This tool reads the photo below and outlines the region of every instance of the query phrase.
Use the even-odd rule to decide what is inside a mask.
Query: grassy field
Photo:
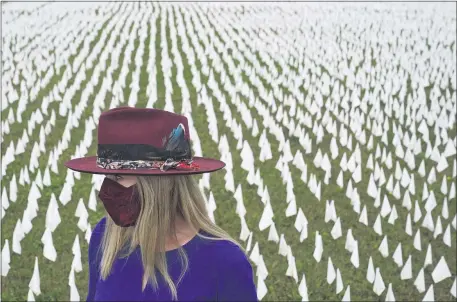
[[[252,99],[238,95],[258,124],[260,134],[266,132],[273,158],[264,162],[260,161],[259,135],[253,136],[237,107],[235,100],[222,82],[223,77],[234,86],[240,81],[246,85],[262,105],[267,106],[266,100],[260,98],[259,85],[272,92],[277,85],[281,95],[295,97],[291,82],[298,78],[298,91],[304,98],[296,101],[300,111],[311,116],[315,126],[324,123],[302,102],[309,96],[315,103],[316,92],[323,87],[320,77],[323,73],[352,93],[349,77],[337,78],[329,63],[314,48],[325,49],[327,36],[321,35],[321,41],[306,40],[319,30],[329,34],[335,32],[319,22],[328,17],[330,25],[334,25],[339,8],[329,6],[326,17],[319,11],[310,19],[317,22],[313,29],[301,24],[298,15],[303,8],[292,9],[284,4],[265,5],[274,8],[270,14],[280,14],[298,34],[291,34],[285,25],[270,25],[266,20],[247,23],[268,15],[257,6],[245,6],[238,4],[216,6],[200,5],[186,6],[159,4],[150,12],[140,5],[115,3],[115,13],[107,12],[105,4],[84,10],[69,10],[70,14],[82,15],[89,12],[101,17],[97,21],[101,26],[88,46],[90,56],[99,41],[103,47],[113,34],[114,44],[122,43],[117,67],[110,69],[115,54],[102,47],[72,98],[72,106],[66,116],[59,116],[60,101],[50,103],[44,118],[43,127],[54,110],[57,120],[45,142],[46,152],[39,157],[39,168],[29,172],[32,182],[38,173],[44,174],[51,151],[55,152],[63,137],[69,112],[74,112],[104,52],[108,52],[106,68],[101,68],[97,81],[79,120],[79,126],[70,129],[71,138],[58,160],[58,174],[51,172],[51,185],[41,190],[38,215],[32,222],[33,228],[21,242],[22,255],[11,252],[11,268],[7,276],[2,278],[2,301],[26,300],[36,255],[38,257],[41,282],[41,295],[34,297],[38,301],[60,301],[70,299],[68,279],[73,258],[71,247],[77,234],[81,244],[83,271],[75,274],[76,284],[82,300],[86,297],[88,280],[87,247],[83,232],[77,227],[78,219],[75,215],[78,199],[83,198],[87,208],[92,176],[82,173],[72,189],[72,200],[65,206],[58,204],[62,222],[53,233],[54,246],[58,252],[55,263],[43,257],[43,245],[40,240],[44,231],[46,212],[52,193],[58,198],[64,185],[68,171],[63,165],[74,153],[84,136],[86,122],[94,113],[96,96],[109,72],[114,83],[120,79],[124,62],[128,62],[121,104],[126,106],[132,93],[137,93],[136,107],[146,107],[150,98],[147,89],[151,79],[146,67],[150,60],[156,65],[157,100],[154,108],[165,108],[167,76],[163,73],[164,60],[161,44],[167,43],[166,51],[172,62],[177,60],[172,49],[173,34],[183,67],[182,74],[175,63],[171,68],[172,99],[175,112],[182,112],[182,92],[178,79],[182,76],[190,95],[194,125],[200,138],[203,155],[216,158],[222,157],[208,130],[208,110],[215,110],[218,134],[226,136],[232,154],[235,188],[240,184],[247,213],[245,217],[249,229],[253,231],[252,246],[257,242],[269,273],[265,281],[268,291],[263,300],[301,300],[297,287],[305,273],[309,300],[341,300],[349,284],[352,301],[384,301],[390,282],[397,300],[421,300],[426,292],[420,293],[413,284],[423,265],[428,244],[432,246],[433,264],[425,268],[425,289],[432,283],[431,273],[443,255],[453,276],[433,285],[435,301],[457,300],[449,293],[456,276],[456,229],[451,227],[451,248],[443,243],[443,234],[434,239],[433,233],[421,226],[425,213],[422,193],[429,171],[438,164],[425,155],[427,144],[422,140],[422,152],[415,156],[416,169],[410,170],[403,159],[397,158],[393,144],[394,126],[411,136],[411,127],[393,116],[384,115],[389,122],[387,152],[392,152],[393,165],[390,169],[380,158],[376,160],[383,169],[387,180],[394,176],[396,163],[415,175],[416,194],[410,196],[414,207],[409,211],[401,206],[405,190],[401,187],[401,198],[397,199],[382,185],[381,196],[387,195],[391,205],[396,207],[398,218],[394,225],[387,223],[388,216],[382,219],[382,237],[375,233],[372,227],[381,208],[374,207],[374,200],[367,192],[371,171],[366,165],[370,154],[374,154],[377,146],[385,148],[380,137],[373,136],[373,150],[357,141],[351,129],[328,109],[332,100],[327,96],[322,97],[321,117],[326,111],[339,130],[343,123],[353,137],[352,149],[339,145],[339,154],[331,163],[331,177],[327,186],[324,182],[325,172],[313,164],[317,151],[330,155],[330,144],[333,134],[325,131],[321,142],[317,143],[315,128],[300,125],[312,140],[312,152],[306,155],[298,137],[291,135],[287,124],[274,119],[289,142],[292,155],[300,150],[308,169],[308,181],[313,174],[322,186],[320,201],[301,179],[301,172],[291,161],[288,165],[294,186],[297,208],[301,208],[308,221],[308,238],[300,242],[300,234],[294,227],[296,216],[286,217],[287,187],[276,165],[283,153],[279,151],[279,143]],[[278,254],[278,243],[268,240],[269,228],[259,232],[259,222],[264,206],[257,192],[258,187],[247,182],[248,172],[240,168],[242,160],[234,131],[224,119],[216,91],[221,91],[231,111],[231,118],[242,128],[243,136],[253,151],[255,164],[269,192],[278,234],[283,234],[295,257],[299,283],[286,275],[288,259]],[[210,175],[211,189],[204,192],[208,196],[212,192],[216,201],[215,222],[238,239],[241,227],[233,193],[225,189],[224,170]],[[17,143],[33,114],[40,109],[44,99],[60,82],[68,67],[64,65],[27,105],[22,115],[22,123],[11,123],[9,134],[3,134],[2,156],[11,142]],[[2,221],[2,248],[7,238],[11,246],[14,228],[26,207],[31,184],[18,185],[18,197],[15,203],[11,202]],[[197,101],[203,98],[193,81],[192,67],[184,48],[187,41],[196,55],[198,51],[192,36],[196,34],[214,77],[205,76],[203,63],[196,57],[195,67],[213,105],[210,109]],[[14,174],[18,180],[21,169],[28,168],[33,144],[39,141],[40,124],[32,132],[24,153],[17,155],[2,177],[2,186],[8,189]],[[359,144],[362,161],[362,180],[355,184],[349,171],[343,173],[344,187],[340,188],[336,183],[343,154],[349,158]],[[449,167],[437,175],[436,182],[426,185],[429,191],[433,190],[438,204],[431,214],[435,223],[440,214],[445,196],[440,189],[444,177],[449,188],[456,179],[452,169],[456,159],[448,158]],[[355,213],[345,192],[349,181],[358,191],[362,207],[367,206],[368,227],[359,222],[359,214]],[[326,200],[334,200],[337,214],[342,224],[343,236],[335,240],[330,235],[334,222],[324,222]],[[380,269],[386,289],[379,297],[366,277],[369,256]],[[401,269],[393,262],[392,253],[401,241],[404,263],[411,254],[413,278],[400,280]],[[348,228],[359,242],[360,267],[356,269],[350,261],[351,254],[344,249]],[[326,283],[328,257],[343,277],[344,290],[336,295],[335,284]],[[115,28],[107,32],[109,23],[119,14],[126,14],[134,18],[127,18],[121,29],[133,43],[132,52]],[[398,11],[392,18],[401,21],[401,13],[409,10],[399,5],[387,4],[378,13],[367,4],[367,12],[384,20],[380,27],[387,26],[387,19],[383,19],[389,8]],[[372,60],[360,62],[353,68],[361,73],[367,64],[382,70],[387,58],[378,55],[379,49],[371,49]],[[229,73],[230,62],[225,59],[223,48],[217,47],[217,39],[228,48],[232,44],[219,32],[223,27],[233,39],[237,50],[230,48],[229,57],[236,67],[235,76]],[[404,232],[408,212],[413,219],[415,199],[419,201],[423,217],[412,225],[413,237]],[[352,27],[340,26],[340,39],[363,50],[365,43],[349,36],[357,30]],[[367,85],[357,84],[361,101],[367,93],[373,93],[376,84],[392,85],[374,76]],[[401,102],[417,97],[408,75],[406,95],[397,93],[388,97]],[[443,50],[455,77],[455,37],[453,43],[445,44]],[[322,236],[324,251],[320,263],[313,258],[316,230]],[[448,201],[449,218],[441,217],[444,232],[456,214],[456,197]],[[456,112],[455,89],[449,86],[438,90],[440,95],[453,97],[451,110],[446,111],[449,116]],[[268,108],[270,116],[275,117],[278,111],[289,112],[291,106],[283,104],[285,99],[274,97],[278,109]],[[143,39],[134,22],[146,29],[141,66],[137,66],[136,57]],[[91,228],[105,215],[99,202],[96,213],[88,209]],[[261,48],[276,62],[270,67],[255,47],[256,41],[265,41]],[[388,237],[389,255],[386,259],[377,251],[385,233]],[[261,85],[248,74],[247,69],[265,68],[268,73],[257,72]],[[230,24],[222,22],[219,14],[234,15],[241,21]],[[304,66],[298,52],[303,45],[307,45],[303,55],[317,67]],[[190,23],[183,22],[186,36],[178,35],[173,29],[190,15]],[[422,251],[413,248],[413,238],[420,227]],[[71,67],[85,45],[83,41],[67,61]],[[421,45],[429,48],[445,38],[430,35],[428,42]],[[114,92],[108,89],[102,111],[109,109]],[[297,49],[283,47],[278,50],[268,47],[270,43],[294,44]],[[94,140],[86,155],[96,155],[97,131],[93,130]],[[6,120],[11,109],[16,114],[17,102],[2,111],[2,122]],[[225,73],[218,72],[217,62],[208,54],[213,47]],[[456,123],[445,131],[450,139],[456,139]],[[430,94],[435,83],[431,83],[425,90],[428,106],[432,104]],[[139,91],[130,88],[139,69]],[[426,178],[416,172],[423,159],[425,163]],[[72,87],[79,71],[74,71],[65,87]],[[352,116],[359,111],[346,110],[343,104],[337,104],[338,112],[343,110]],[[429,128],[431,143],[435,146],[435,126]],[[382,94],[375,99],[382,102],[380,108],[387,110]],[[414,16],[424,18],[428,16],[421,8]],[[343,16],[342,24],[351,24],[350,16]],[[455,30],[443,25],[443,31],[455,34]],[[407,31],[414,21],[406,20],[404,26]],[[353,67],[352,57],[341,60]],[[368,142],[373,130],[365,128]],[[153,26],[157,29],[155,37],[149,34]],[[8,6],[2,5],[3,14],[8,14]],[[165,41],[161,34],[161,26],[165,26]],[[20,85],[12,84],[20,96]],[[439,145],[438,150],[443,153],[446,145]],[[366,113],[371,112],[372,104],[368,103]],[[43,78],[48,71],[42,71],[38,78]],[[210,88],[213,79],[218,89]],[[21,72],[19,81],[27,81]],[[406,71],[399,64],[398,73]],[[455,14],[446,20],[455,21]],[[26,16],[34,16],[36,12],[29,12]],[[106,41],[100,42],[106,31]],[[242,55],[231,56],[232,51]],[[387,46],[387,39],[380,42]],[[416,130],[421,122],[415,122]],[[418,60],[417,65],[426,66]],[[330,96],[334,88],[330,85]]]

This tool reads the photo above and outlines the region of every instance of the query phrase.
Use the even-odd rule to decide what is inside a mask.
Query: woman
[[[209,219],[204,198],[192,174],[213,172],[225,167],[224,163],[215,159],[191,156],[187,117],[160,110],[144,108],[120,107],[102,113],[99,120],[97,156],[73,159],[64,164],[69,168],[79,172],[101,174],[106,176],[100,189],[99,196],[108,214],[94,228],[89,245],[89,281],[87,301],[206,301],[257,301],[252,267],[242,247],[223,230],[217,226]]]

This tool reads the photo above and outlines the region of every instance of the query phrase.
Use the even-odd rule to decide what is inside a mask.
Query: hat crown
[[[185,116],[162,110],[147,108],[137,108],[125,106],[111,109],[102,113],[99,118],[98,133],[98,144],[141,144],[150,145],[159,148],[163,147],[166,141],[172,132],[179,127],[184,130],[184,138],[190,141],[190,137],[188,127],[188,121]]]

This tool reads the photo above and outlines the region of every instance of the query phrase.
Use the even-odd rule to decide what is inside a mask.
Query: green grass
[[[393,226],[387,223],[387,218],[382,220],[383,233],[388,235],[389,257],[384,259],[377,250],[383,238],[373,231],[372,226],[380,209],[373,206],[374,200],[366,194],[371,171],[362,165],[362,181],[356,185],[361,201],[361,208],[367,206],[369,228],[358,222],[360,216],[354,212],[346,195],[346,187],[340,189],[336,184],[340,162],[344,153],[349,156],[353,153],[346,147],[340,147],[338,157],[332,161],[332,175],[329,185],[323,185],[324,172],[312,165],[317,149],[328,154],[332,135],[326,132],[322,141],[318,145],[312,129],[302,126],[313,140],[312,153],[305,155],[297,137],[289,137],[286,125],[279,124],[290,143],[292,154],[301,150],[308,169],[308,180],[312,172],[322,184],[321,201],[317,200],[300,178],[302,172],[290,163],[289,167],[292,177],[298,208],[302,209],[308,221],[308,238],[300,242],[300,235],[294,228],[295,216],[286,217],[286,188],[281,179],[281,174],[275,167],[279,157],[279,143],[263,122],[265,118],[254,108],[250,108],[251,115],[257,122],[260,134],[266,130],[274,158],[262,163],[258,158],[261,150],[258,145],[259,135],[254,138],[237,110],[231,95],[220,82],[221,76],[213,66],[212,70],[219,89],[226,98],[234,120],[243,128],[243,139],[247,140],[254,154],[255,163],[269,192],[277,231],[284,236],[295,257],[299,280],[306,273],[309,300],[341,300],[347,286],[351,284],[351,301],[384,301],[387,290],[379,297],[372,290],[373,286],[365,279],[369,256],[373,257],[374,266],[380,268],[386,286],[392,282],[396,300],[422,300],[425,293],[419,293],[413,283],[423,263],[428,243],[432,244],[433,264],[425,269],[426,290],[432,282],[431,273],[442,255],[454,276],[434,285],[435,300],[455,300],[449,292],[456,273],[456,231],[451,229],[452,248],[445,246],[441,235],[435,240],[432,233],[421,227],[422,251],[414,250],[413,239],[404,232],[407,210],[383,186],[382,197],[387,193],[391,206],[395,204],[399,217]],[[88,280],[87,245],[83,233],[76,226],[78,220],[74,215],[79,197],[87,204],[91,182],[91,174],[82,174],[73,187],[72,200],[67,206],[58,205],[62,221],[53,234],[57,255],[56,263],[43,258],[41,238],[44,231],[46,209],[53,193],[58,199],[68,171],[62,164],[70,158],[85,133],[84,121],[92,115],[96,94],[100,89],[107,70],[102,70],[77,128],[72,128],[69,146],[59,157],[59,174],[51,173],[52,185],[41,192],[38,215],[32,222],[33,228],[21,242],[22,256],[11,252],[11,268],[7,277],[2,278],[2,301],[26,300],[36,255],[39,261],[42,294],[34,298],[38,301],[60,301],[69,299],[70,289],[67,283],[73,257],[71,248],[77,233],[81,244],[83,271],[74,275],[81,299],[86,297]],[[278,254],[279,245],[268,240],[268,228],[260,233],[258,225],[264,208],[255,185],[249,185],[246,180],[248,173],[240,168],[242,159],[236,148],[237,142],[232,131],[222,118],[223,114],[213,91],[206,87],[216,115],[219,136],[226,135],[232,154],[235,188],[241,183],[244,203],[247,209],[246,220],[250,230],[254,232],[252,246],[257,242],[269,273],[265,282],[269,291],[263,300],[301,300],[295,280],[286,276],[287,259]],[[190,93],[194,123],[200,139],[204,156],[220,158],[218,147],[208,132],[208,118],[205,106],[197,103],[198,92],[192,83],[191,66],[182,47],[185,37],[195,52],[197,69],[204,86],[209,78],[204,75],[190,33],[196,34],[200,45],[205,50],[204,38],[196,29],[198,23],[204,27],[205,9],[201,9],[199,16],[192,19],[192,27],[186,27],[186,37],[177,35],[177,45],[184,67],[183,76]],[[147,36],[144,42],[143,64],[140,68],[140,87],[136,107],[145,107],[148,101],[146,89],[148,83],[147,60],[154,60],[157,68],[157,86],[158,98],[154,108],[165,108],[165,86],[162,68],[161,27],[164,21],[169,58],[176,59],[171,51],[172,45],[170,22],[177,26],[177,15],[184,19],[187,9],[174,7],[173,14],[168,13],[166,21],[160,17],[148,20],[147,29],[157,26],[156,37]],[[238,240],[241,229],[240,219],[235,211],[236,201],[232,193],[225,189],[224,170],[210,175],[211,190],[217,203],[215,222]],[[21,122],[10,125],[10,133],[5,135],[2,150],[3,155],[12,140],[16,144],[33,112],[39,108],[43,99],[59,82],[65,71],[64,66],[40,92],[36,100],[28,105]],[[17,203],[11,203],[2,222],[2,247],[6,238],[11,246],[14,227],[26,206],[30,185],[19,186]],[[124,55],[128,43],[123,45],[118,68],[113,71],[113,83],[118,80],[124,60],[129,63],[122,105],[127,105],[131,90],[132,73],[137,69],[135,58],[139,44],[138,32],[133,32],[133,23],[123,24],[133,36],[134,49],[128,58]],[[9,183],[14,174],[18,180],[20,170],[26,166],[40,127],[35,127],[25,152],[9,165],[3,182],[9,192]],[[51,103],[47,112],[56,111],[56,124],[46,141],[46,155],[55,149],[62,137],[68,118],[58,115],[59,103]],[[342,222],[343,236],[334,241],[330,234],[333,224],[324,222],[325,200],[334,200],[337,213]],[[413,279],[400,281],[400,270],[391,258],[398,242],[402,242],[403,262],[412,254]],[[350,261],[350,253],[345,250],[346,232],[350,227],[359,244],[360,267],[356,270]],[[328,256],[343,276],[344,290],[335,295],[335,283],[328,285],[326,279]],[[311,76],[311,71],[306,75],[300,75],[296,66],[290,65],[287,58],[284,69],[273,55],[274,64],[270,66],[260,58],[259,53],[254,53],[256,60],[272,74],[276,68],[281,75],[287,69],[297,77]],[[440,190],[443,175],[452,175],[452,160],[450,167],[438,174],[437,182],[427,188],[434,191],[438,204],[433,213],[434,222],[441,211],[441,203],[444,197]],[[227,80],[234,84],[240,76],[258,98],[258,90],[243,69],[234,77],[228,71],[228,63],[224,62]],[[179,101],[181,90],[176,81],[178,71],[175,64],[172,68],[173,102],[175,112],[180,112],[182,107]],[[316,230],[322,235],[324,250],[322,259],[318,264],[313,257]],[[73,98],[73,111],[98,63],[96,58],[92,67]],[[243,44],[252,51],[257,30],[247,28],[242,31],[251,39],[241,39],[235,44]],[[226,43],[218,32],[219,22],[214,15],[209,15],[207,31],[214,31],[216,39]],[[410,197],[413,203],[412,218],[416,198],[421,202],[424,179],[416,174],[416,195]],[[375,138],[373,151],[361,146],[362,163],[365,163],[378,144],[384,148],[380,138]],[[99,202],[96,213],[91,211],[89,221],[92,229],[103,215],[102,206]],[[456,212],[456,203],[454,199],[449,202],[449,220],[442,219],[444,231]],[[91,52],[112,16],[107,16],[100,31],[90,46]],[[291,87],[285,82],[279,85],[286,96],[292,94]],[[88,156],[96,153],[96,131],[93,131],[94,141],[88,151]],[[39,169],[43,173],[48,161],[48,156],[41,156]],[[393,122],[391,118],[388,151],[392,152]],[[415,157],[417,168],[425,155],[425,142],[422,146],[423,152]],[[270,91],[273,87],[262,75],[258,74],[264,87]],[[155,58],[150,57],[149,43],[152,38],[155,43]],[[436,164],[429,159],[425,159],[427,173]],[[104,101],[106,110],[113,95],[108,91]],[[456,125],[447,131],[450,138],[456,138]],[[395,170],[382,165],[387,179]],[[289,112],[289,107],[276,100],[277,107]],[[422,222],[422,219],[413,224],[413,236]],[[241,31],[230,27],[227,32],[235,36]],[[350,172],[344,172],[345,186],[351,178]],[[409,78],[406,97],[413,94]],[[71,65],[82,47],[81,43],[75,56],[69,58]],[[35,179],[37,171],[29,171],[31,181]],[[305,98],[310,92],[300,87],[300,91]],[[426,87],[426,95],[429,103],[431,87]],[[244,63],[253,67],[244,52]],[[373,57],[372,64],[383,64],[380,60]],[[319,65],[321,72],[328,73],[326,66]],[[287,39],[278,32],[274,39]],[[242,101],[247,104],[252,100],[241,96]],[[245,64],[233,58],[235,66]],[[297,60],[298,49],[290,54]],[[330,113],[339,128],[342,124]],[[301,105],[300,110],[306,113],[310,110]],[[276,116],[277,110],[270,109],[270,115]],[[223,51],[215,48],[221,60]],[[405,132],[409,129],[395,121]],[[107,69],[111,63],[111,54],[107,60]],[[76,72],[68,84],[74,83]],[[214,63],[208,56],[208,66]],[[345,80],[339,82],[347,89]],[[115,44],[120,42],[119,37],[115,37]],[[367,141],[372,133],[367,130]],[[407,165],[400,160],[401,168]],[[4,120],[9,109],[2,115]],[[422,207],[422,218],[426,213]],[[361,99],[366,91],[362,89]],[[324,96],[324,103],[330,101]],[[17,109],[17,102],[11,108]],[[455,42],[450,47],[455,50]],[[357,141],[353,138],[353,148]],[[267,104],[261,97],[260,102]],[[431,135],[432,143],[436,139]]]

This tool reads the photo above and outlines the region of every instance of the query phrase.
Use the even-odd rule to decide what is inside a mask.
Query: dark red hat
[[[190,143],[190,136],[187,117],[163,110],[148,108],[137,108],[125,106],[112,109],[102,113],[99,118],[98,131],[98,145],[97,156],[93,156],[73,159],[66,162],[64,166],[79,172],[95,174],[119,174],[142,175],[173,175],[196,174],[216,171],[225,167],[225,163],[217,159],[198,157],[192,157]]]

